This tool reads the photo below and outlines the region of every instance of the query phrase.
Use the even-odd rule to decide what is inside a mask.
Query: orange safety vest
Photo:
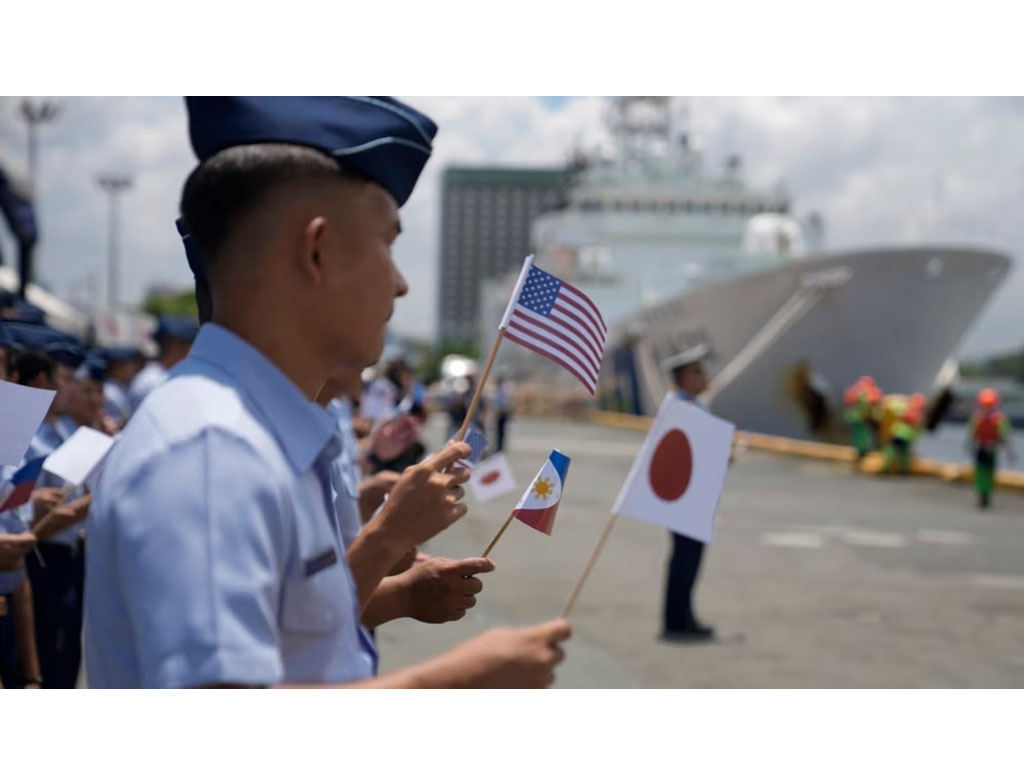
[[[976,413],[973,419],[973,440],[982,447],[992,447],[998,444],[1003,438],[1003,425],[1004,415],[998,411]]]

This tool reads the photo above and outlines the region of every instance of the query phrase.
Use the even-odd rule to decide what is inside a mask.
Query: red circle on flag
[[[481,485],[488,485],[493,483],[498,480],[501,474],[501,470],[496,469],[486,473],[480,480]]]
[[[662,500],[671,502],[681,497],[686,491],[692,476],[693,457],[690,442],[684,432],[678,429],[672,429],[663,436],[653,452],[649,467],[649,482],[654,493]]]

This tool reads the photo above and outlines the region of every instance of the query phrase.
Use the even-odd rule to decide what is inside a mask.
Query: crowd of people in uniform
[[[410,289],[390,256],[401,227],[399,214],[430,155],[436,127],[427,116],[389,97],[188,97],[189,136],[199,163],[185,182],[177,225],[195,279],[199,324],[164,317],[157,330],[158,355],[146,363],[134,349],[88,351],[42,324],[2,349],[13,381],[58,392],[26,459],[50,452],[81,425],[117,435],[93,486],[71,490],[43,476],[29,504],[15,514],[0,514],[0,588],[6,608],[0,618],[4,686],[71,687],[78,681],[83,657],[90,687],[301,686],[449,687],[550,686],[571,628],[563,618],[520,628],[493,628],[434,658],[382,676],[373,631],[382,623],[403,617],[434,623],[460,620],[474,605],[493,563],[485,558],[451,559],[424,554],[422,544],[463,517],[469,445],[453,440],[428,457],[419,436],[425,414],[422,387],[397,360],[371,386],[391,386],[394,411],[371,422],[354,405],[369,394],[360,374],[379,360],[394,302]],[[29,323],[4,323],[19,334]]]
[[[914,453],[914,444],[926,428],[928,420],[928,400],[923,394],[885,396],[871,376],[862,376],[844,392],[845,418],[850,431],[851,443],[857,454],[858,461],[863,460],[872,450],[881,449],[884,459],[883,469],[886,473],[909,474]],[[977,393],[975,409],[969,421],[966,449],[973,460],[973,479],[979,507],[987,508],[991,503],[999,450],[1004,449],[1011,460],[1015,460],[1009,420],[999,409],[1000,395],[993,388],[984,388]]]
[[[0,515],[0,662],[0,683],[7,687],[40,686],[60,688],[75,687],[80,674],[85,571],[84,567],[85,521],[92,499],[86,488],[67,489],[62,479],[44,470],[26,504]],[[171,367],[185,357],[198,328],[193,319],[168,317],[160,320],[154,335],[159,353],[147,363],[140,349],[126,346],[91,349],[78,338],[46,326],[44,313],[32,305],[7,296],[0,325],[0,380],[55,392],[54,398],[25,455],[24,463],[48,456],[83,426],[116,436],[146,395],[166,378]],[[0,478],[10,480],[18,467],[2,467]]]

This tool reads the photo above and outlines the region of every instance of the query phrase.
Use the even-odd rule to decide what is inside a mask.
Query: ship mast
[[[670,98],[661,96],[625,96],[613,98],[608,117],[608,126],[616,141],[620,162],[629,165],[635,165],[653,157],[666,157],[671,141],[672,123]]]

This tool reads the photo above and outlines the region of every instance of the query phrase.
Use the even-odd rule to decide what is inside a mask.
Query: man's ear
[[[298,257],[301,272],[316,284],[320,283],[323,277],[322,269],[323,265],[322,255],[325,248],[328,235],[326,219],[320,215],[310,220],[304,227]]]

